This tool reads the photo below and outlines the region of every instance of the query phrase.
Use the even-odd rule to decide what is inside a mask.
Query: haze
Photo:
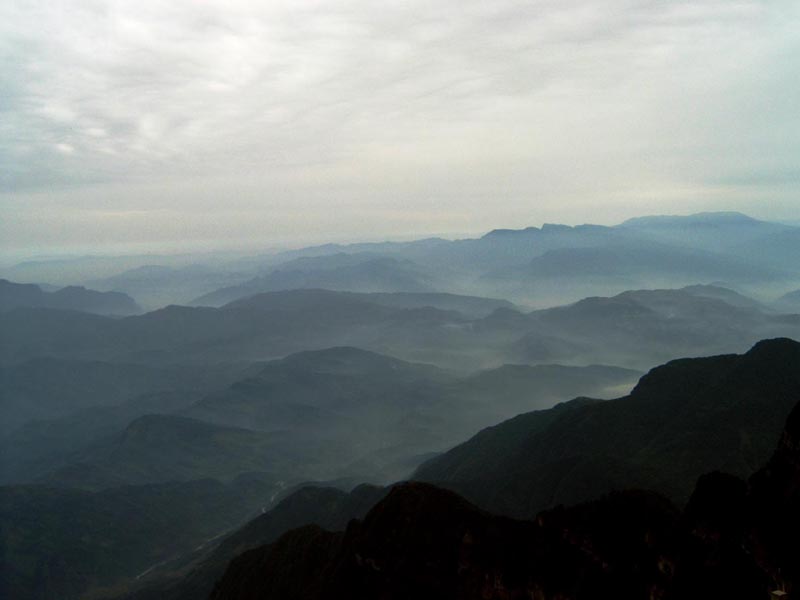
[[[596,2],[328,2],[35,2],[7,1],[0,6],[0,241],[4,254],[143,248],[154,250],[290,244],[442,234],[451,236],[545,222],[610,224],[640,214],[737,210],[769,221],[796,218],[798,182],[800,6],[794,1]]]

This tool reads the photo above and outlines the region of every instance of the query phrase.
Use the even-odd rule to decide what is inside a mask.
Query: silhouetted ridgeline
[[[725,213],[636,219],[615,227],[551,225],[490,232],[481,238],[321,246],[259,256],[81,257],[22,264],[3,271],[10,279],[82,284],[109,292],[0,282],[0,525],[0,597],[18,600],[189,599],[209,597],[338,598],[671,598],[763,596],[770,588],[795,586],[797,555],[785,533],[797,532],[797,430],[793,416],[774,451],[788,414],[800,399],[800,337],[794,290],[800,286],[800,267],[785,258],[800,253],[800,229]],[[119,307],[133,302],[128,294],[159,310],[127,316]],[[387,485],[415,474],[417,482]]]
[[[141,309],[131,297],[123,293],[110,291],[106,292],[100,292],[77,286],[65,287],[53,292],[43,291],[39,286],[32,284],[19,284],[0,278],[0,311],[7,311],[16,308],[29,308],[34,307],[64,310],[72,310],[99,314],[116,315],[130,315],[140,313]]]
[[[693,453],[705,460],[694,439],[708,428],[704,425],[676,441],[688,466],[682,473],[690,498],[684,511],[656,492],[616,491],[568,508],[550,508],[526,522],[489,515],[450,492],[418,483],[397,485],[362,521],[349,524],[346,533],[329,533],[318,527],[304,527],[275,541],[282,528],[309,522],[334,530],[343,528],[348,514],[355,518],[386,494],[372,488],[354,490],[353,494],[306,488],[286,498],[278,507],[249,524],[207,557],[180,571],[164,574],[164,580],[132,596],[140,600],[163,598],[175,600],[204,595],[234,549],[247,552],[231,563],[213,598],[335,598],[339,597],[444,598],[504,598],[535,591],[543,598],[650,598],[652,593],[665,598],[739,597],[743,591],[756,597],[779,586],[789,587],[798,577],[775,574],[791,572],[792,550],[785,547],[800,530],[792,513],[797,507],[800,480],[797,407],[787,423],[777,453],[773,450],[787,411],[800,397],[797,366],[799,343],[783,339],[762,342],[745,355],[680,360],[661,367],[644,378],[634,394],[654,412],[653,421],[663,420],[666,412],[680,411],[683,424],[710,413],[721,429],[734,408],[753,414],[784,412],[774,433],[740,421],[740,438],[763,438],[764,457],[774,454],[767,467],[753,476],[751,489],[739,476],[718,473],[694,475]],[[444,471],[450,455],[499,430],[506,446],[473,462],[450,463],[454,475],[462,465],[489,478],[507,469],[526,454],[509,451],[536,432],[542,433],[574,412],[623,401],[576,400],[549,410],[522,416],[479,434],[474,440],[429,463]],[[595,424],[613,438],[617,431],[610,419]],[[624,479],[624,470],[616,489],[636,488],[640,481]],[[339,515],[337,524],[327,524],[332,514]],[[682,401],[681,394],[699,401]]]
[[[211,596],[212,600],[360,598],[564,598],[696,599],[707,598],[767,598],[772,590],[788,591],[790,599],[800,588],[800,564],[796,542],[800,527],[800,403],[789,417],[779,445],[766,466],[750,478],[749,484],[733,475],[714,472],[701,476],[683,513],[678,511],[665,498],[650,492],[618,492],[568,508],[559,507],[539,514],[533,521],[517,521],[483,512],[455,494],[425,483],[399,484],[360,521],[351,522],[344,533],[331,533],[314,525],[290,531],[276,542],[250,550],[233,560]],[[783,340],[762,343],[740,362],[739,371],[781,378],[796,363],[798,344]],[[707,364],[694,365],[717,381],[721,375]],[[685,379],[685,372],[673,374],[675,384]],[[764,394],[781,393],[779,385]]]
[[[218,308],[172,306],[136,317],[112,318],[75,312],[28,308],[0,313],[0,362],[15,363],[41,357],[155,364],[202,363],[266,360],[301,351],[339,346],[354,346],[416,362],[426,362],[462,372],[509,363],[615,364],[637,369],[648,368],[677,357],[742,351],[760,339],[779,336],[800,336],[800,316],[775,314],[727,289],[711,294],[706,286],[677,290],[643,290],[626,292],[610,297],[591,297],[569,305],[525,313],[495,301],[426,294],[359,294],[321,290],[298,290],[255,295]]]
[[[524,414],[481,432],[472,439],[421,466],[415,478],[449,487],[485,508],[519,517],[531,518],[541,510],[559,503],[571,504],[596,497],[611,490],[632,487],[657,490],[680,504],[686,501],[698,476],[712,470],[723,470],[745,478],[766,462],[789,411],[800,398],[800,344],[787,338],[759,342],[746,354],[675,360],[646,374],[629,396],[608,402],[574,401],[548,410]]]

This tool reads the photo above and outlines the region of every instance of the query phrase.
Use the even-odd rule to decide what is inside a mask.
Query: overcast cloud
[[[6,0],[0,4],[0,239],[5,250],[102,247],[139,242],[149,246],[249,245],[467,232],[551,222],[614,222],[637,214],[732,209],[768,219],[797,219],[800,182],[800,3],[793,1],[691,1],[587,0],[418,2],[181,0],[159,2]]]

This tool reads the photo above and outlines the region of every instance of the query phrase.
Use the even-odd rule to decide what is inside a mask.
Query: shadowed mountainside
[[[101,410],[86,409],[56,420],[33,422],[2,441],[12,462],[4,476],[11,482],[45,481],[51,484],[96,489],[118,485],[212,477],[225,480],[247,471],[269,471],[285,481],[347,477],[383,482],[406,476],[425,458],[478,431],[484,425],[531,408],[544,407],[574,395],[592,393],[610,395],[621,386],[630,390],[639,373],[614,367],[506,366],[463,378],[429,365],[411,363],[359,349],[346,347],[300,353],[247,370],[246,377],[204,397],[161,394]],[[157,414],[141,416],[150,405]]]
[[[8,366],[0,366],[0,405],[4,418],[0,429],[0,433],[6,434],[32,421],[57,419],[85,409],[118,406],[148,394],[160,392],[190,392],[198,395],[228,385],[247,372],[247,364],[221,363],[201,366],[177,365],[149,365],[107,362],[100,360],[86,361],[43,357]]]
[[[766,462],[788,412],[800,398],[800,344],[787,338],[759,342],[746,354],[675,360],[646,374],[629,396],[609,401],[573,401],[548,410],[524,414],[478,433],[474,438],[421,466],[414,478],[450,487],[485,508],[502,513],[529,518],[545,508],[562,503],[570,504],[590,499],[614,489],[634,487],[657,490],[678,502],[685,502],[698,475],[720,469],[745,478]]]
[[[254,476],[238,479],[227,486],[213,480],[138,486],[127,486],[93,493],[85,491],[38,486],[0,487],[0,523],[3,536],[2,559],[0,563],[0,597],[6,598],[43,600],[53,598],[72,600],[79,598],[89,589],[113,586],[129,581],[162,561],[187,552],[239,524],[266,502],[275,489],[275,481]]]
[[[618,492],[568,508],[561,507],[540,513],[534,521],[517,521],[484,513],[455,494],[426,484],[412,483],[397,486],[360,521],[352,521],[344,533],[332,533],[312,524],[289,532],[275,542],[247,551],[232,561],[211,596],[212,600],[363,598],[407,598],[500,599],[533,597],[547,599],[629,598],[638,599],[766,598],[775,589],[792,599],[800,583],[795,539],[800,532],[800,426],[800,408],[797,404],[768,465],[746,482],[729,474],[714,472],[701,476],[685,510],[680,514],[667,500],[650,492]]]
[[[244,551],[273,542],[289,530],[309,524],[314,524],[332,531],[344,530],[351,519],[360,518],[389,492],[388,488],[360,485],[349,493],[334,488],[304,487],[287,497],[266,513],[254,519],[238,530],[227,536],[206,552],[160,569],[156,569],[150,579],[154,580],[141,589],[124,596],[128,600],[193,600],[197,598],[207,598],[213,589],[215,582],[221,578],[229,562]]]

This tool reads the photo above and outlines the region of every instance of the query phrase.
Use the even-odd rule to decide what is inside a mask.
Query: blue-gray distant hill
[[[232,384],[200,396],[191,390],[152,393],[118,404],[81,408],[67,414],[54,410],[51,418],[32,421],[0,440],[0,450],[9,461],[0,472],[3,481],[18,483],[40,482],[88,489],[209,477],[226,480],[250,471],[269,471],[282,481],[325,480],[347,477],[385,481],[408,474],[427,454],[443,450],[488,424],[529,409],[551,407],[554,403],[583,393],[610,397],[632,386],[640,374],[633,370],[597,365],[583,367],[508,365],[463,377],[428,365],[408,362],[355,348],[344,347],[301,353],[251,368]],[[46,406],[40,406],[40,414],[46,415]]]
[[[787,293],[779,298],[776,304],[776,308],[789,312],[800,313],[800,289]]]
[[[129,315],[141,313],[141,309],[131,297],[125,294],[117,292],[100,292],[76,286],[65,287],[52,292],[43,291],[38,285],[16,283],[0,278],[0,311],[7,311],[17,308],[46,308],[64,310],[71,310],[106,315]]]
[[[143,265],[112,276],[88,281],[86,285],[102,291],[121,291],[136,298],[147,307],[156,308],[171,304],[185,304],[198,296],[223,287],[241,283],[252,276],[247,272],[243,273],[235,269],[228,269],[197,264],[181,266],[155,265]]]
[[[58,262],[34,261],[4,270],[8,279],[47,280],[44,274],[58,270],[58,281],[89,282],[103,290],[121,290],[141,300],[149,307],[179,303],[218,306],[255,293],[300,288],[316,288],[368,292],[445,292],[477,296],[502,297],[523,305],[540,307],[551,306],[594,294],[612,295],[631,288],[670,287],[715,283],[767,297],[800,286],[800,267],[786,258],[800,255],[800,227],[757,220],[739,213],[720,212],[680,216],[654,216],[632,219],[615,226],[546,224],[541,227],[493,230],[480,237],[453,240],[429,239],[405,242],[330,244],[232,259],[221,253],[190,258],[146,257],[75,258]],[[36,270],[49,263],[50,270]],[[116,263],[119,271],[109,273]]]
[[[282,264],[270,272],[240,284],[215,291],[195,299],[189,304],[201,306],[220,306],[241,298],[264,292],[298,289],[319,288],[341,291],[364,292],[433,292],[437,286],[435,279],[421,267],[410,260],[365,253],[338,253],[332,255],[298,258]]]
[[[717,252],[724,252],[757,243],[763,244],[766,240],[792,232],[799,232],[798,228],[786,225],[759,220],[737,212],[705,212],[685,216],[667,215],[647,216],[630,219],[619,225],[618,228],[645,236],[656,241],[670,243],[689,248],[697,248]]]
[[[0,314],[0,362],[13,363],[40,356],[154,364],[268,360],[309,349],[317,350],[334,346],[354,346],[404,359],[466,371],[509,363],[526,364],[556,363],[578,365],[609,363],[641,370],[680,356],[743,351],[759,339],[782,336],[800,337],[800,316],[767,311],[733,291],[722,292],[718,287],[713,293],[708,287],[630,291],[608,297],[598,296],[554,308],[528,312],[487,301],[437,295],[378,295],[318,290],[301,290],[265,293],[236,301],[220,308],[172,306],[138,316],[116,319],[82,313],[41,309],[17,309]],[[487,316],[475,316],[497,306]],[[453,308],[469,309],[471,316]]]
[[[96,360],[82,361],[73,359],[41,357],[11,365],[0,366],[0,409],[3,415],[0,436],[32,421],[60,418],[81,410],[102,407],[116,407],[156,392],[189,392],[195,394],[225,386],[236,379],[245,369],[245,365],[223,363],[200,366],[176,365],[148,365]]]
[[[283,256],[283,263],[239,288],[228,288],[194,301],[198,304],[216,305],[254,292],[295,287],[320,287],[358,291],[417,291],[424,288],[470,295],[502,297],[524,305],[547,306],[594,294],[614,294],[631,288],[672,287],[719,282],[769,295],[773,289],[786,289],[787,283],[800,282],[800,267],[785,258],[800,253],[800,228],[757,220],[738,213],[703,213],[689,216],[643,217],[614,226],[545,224],[541,227],[494,230],[479,238],[371,244],[334,245],[305,248]]]

